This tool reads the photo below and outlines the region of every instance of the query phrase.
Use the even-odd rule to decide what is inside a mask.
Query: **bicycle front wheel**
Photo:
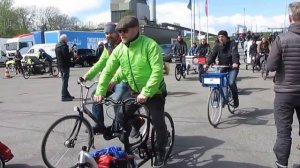
[[[23,75],[24,79],[28,79],[30,76],[30,68],[29,68],[26,66],[24,66],[23,69]]]
[[[173,120],[171,116],[168,112],[164,112],[165,120],[167,130],[167,134],[166,151],[164,161],[166,163],[170,156],[174,145],[175,137],[175,129]],[[151,138],[151,145],[153,150],[154,148],[153,152],[155,152],[157,151],[156,146],[156,141],[157,143],[156,137],[156,133],[155,129],[152,129]],[[153,154],[153,156],[156,156],[156,154]]]
[[[266,80],[267,76],[267,72],[266,74],[267,71],[266,69],[266,65],[265,61],[263,61],[261,67],[261,74],[263,79]]]
[[[52,66],[52,73],[53,77],[57,77],[59,73],[58,67],[56,66]]]
[[[81,150],[83,146],[87,146],[89,152],[93,142],[93,137],[92,130],[91,126],[87,120],[77,115],[71,115],[69,116],[65,116],[59,119],[50,126],[45,135],[42,142],[41,148],[42,158],[45,164],[50,168],[73,167],[77,164],[78,160],[78,154]]]
[[[177,66],[176,64],[175,71],[175,79],[178,81],[180,81],[181,77],[181,66],[179,63]]]
[[[208,119],[210,124],[215,127],[218,125],[221,118],[222,112],[222,108],[223,99],[220,92],[217,88],[214,88],[211,92],[211,93],[208,100],[208,106],[207,111],[208,109]]]

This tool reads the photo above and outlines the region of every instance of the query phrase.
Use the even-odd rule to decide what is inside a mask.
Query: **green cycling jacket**
[[[93,68],[90,68],[88,72],[84,75],[86,80],[92,80],[98,73],[102,72],[104,68],[106,65],[106,63],[109,57],[109,53],[107,49],[104,46],[104,49],[99,60],[91,67]]]
[[[104,69],[101,74],[97,88],[96,95],[104,96],[106,94],[109,83],[113,77],[118,68],[121,67],[122,71],[118,72],[115,77],[118,81],[126,79],[129,85],[133,92],[140,93],[148,97],[151,97],[156,94],[161,94],[166,87],[163,78],[163,61],[161,48],[159,46],[155,41],[143,35],[139,35],[136,39],[128,44],[121,43],[115,48],[110,56]]]

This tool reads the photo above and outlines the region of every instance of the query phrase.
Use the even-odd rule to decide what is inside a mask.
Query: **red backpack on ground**
[[[2,161],[7,162],[13,158],[14,156],[9,148],[4,144],[0,142],[0,161],[2,162],[4,162]]]

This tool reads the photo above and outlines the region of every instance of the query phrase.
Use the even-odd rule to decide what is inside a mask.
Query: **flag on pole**
[[[205,11],[207,17],[208,15],[208,0],[206,0],[205,3]]]
[[[189,2],[187,6],[187,8],[191,10],[192,9],[191,6],[191,0],[189,0]]]

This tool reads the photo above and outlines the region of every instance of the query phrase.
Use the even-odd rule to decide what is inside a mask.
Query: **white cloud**
[[[51,6],[52,7],[57,7],[63,13],[65,13],[74,16],[74,15],[78,15],[81,12],[96,8],[100,6],[104,1],[105,0],[14,0],[14,6],[18,7],[20,6],[24,7],[28,6],[47,7]]]
[[[191,27],[191,11],[187,7],[187,3],[173,2],[171,3],[166,3],[157,5],[157,19],[159,23],[165,22],[172,23],[178,23],[182,26]],[[243,25],[244,21],[244,16],[238,13],[230,16],[215,17],[213,14],[209,14],[208,28],[209,32],[213,33],[217,33],[221,29],[227,30],[229,33],[233,33],[238,24]],[[281,15],[270,17],[259,15],[252,16],[246,15],[245,18],[245,25],[251,30],[256,31],[256,26],[258,31],[267,31],[268,27],[278,28],[284,26],[284,15]],[[201,29],[206,31],[206,27],[207,23],[206,18],[204,12],[204,6],[201,10]],[[199,13],[196,12],[196,27],[199,27]]]
[[[111,15],[110,11],[104,11],[104,12],[97,14],[89,16],[85,19],[85,21],[90,22],[92,22],[96,24],[110,22],[111,20]]]

